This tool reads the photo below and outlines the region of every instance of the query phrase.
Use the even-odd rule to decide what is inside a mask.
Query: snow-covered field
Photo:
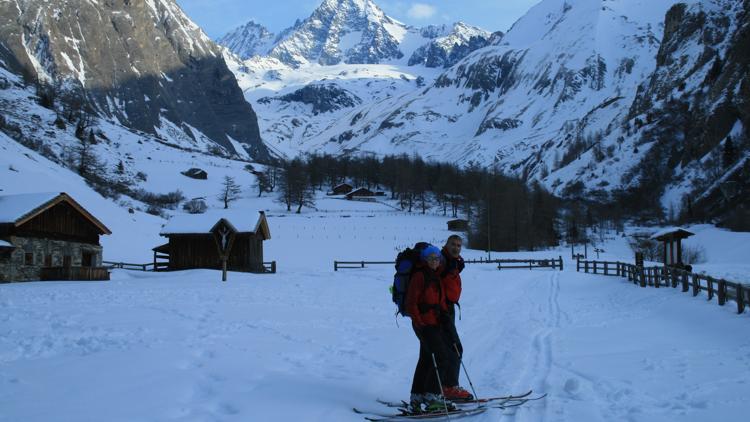
[[[265,260],[278,260],[279,272],[273,276],[230,273],[228,283],[220,283],[220,272],[205,270],[171,273],[113,272],[111,282],[20,283],[0,286],[0,421],[358,421],[351,408],[380,409],[374,398],[399,399],[407,398],[418,346],[406,319],[395,320],[388,290],[392,273],[390,265],[333,272],[333,260],[392,260],[397,249],[423,239],[441,243],[448,234],[443,216],[404,215],[383,204],[354,203],[333,199],[319,199],[319,211],[294,216],[266,198],[272,237],[266,244]],[[501,270],[485,264],[469,264],[463,275],[462,320],[457,323],[466,349],[466,364],[479,395],[517,393],[532,389],[550,394],[546,399],[513,411],[492,410],[473,419],[477,421],[680,421],[739,420],[746,414],[746,399],[750,394],[750,338],[746,335],[749,317],[673,289],[640,289],[619,278],[576,273],[567,249],[501,256],[564,256],[567,268],[562,273],[546,270]],[[748,237],[705,227],[698,235],[718,244]],[[603,244],[608,256],[630,261],[630,254],[620,237]],[[746,271],[747,251],[722,254]],[[117,255],[121,242],[110,242],[110,255]],[[722,264],[721,257],[709,253],[709,263]],[[477,258],[484,252],[466,250],[464,256]]]

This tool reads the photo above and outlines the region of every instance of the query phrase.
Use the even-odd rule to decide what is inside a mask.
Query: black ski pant
[[[422,394],[427,393],[442,394],[438,380],[438,373],[443,386],[454,385],[450,383],[448,372],[450,365],[449,351],[446,347],[446,343],[443,331],[440,326],[426,326],[419,328],[413,327],[416,335],[420,342],[419,359],[415,369],[411,391],[414,394]],[[437,372],[436,370],[433,361],[433,353],[437,364]]]
[[[461,358],[463,355],[463,349],[455,324],[455,311],[443,316],[441,328],[447,352],[447,357],[446,382],[445,386],[458,386],[461,367]]]

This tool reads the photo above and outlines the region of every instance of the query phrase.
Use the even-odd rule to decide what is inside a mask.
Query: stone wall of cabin
[[[51,267],[63,267],[65,255],[70,257],[70,267],[82,266],[83,252],[92,253],[92,267],[102,267],[103,250],[102,246],[85,243],[37,238],[11,236],[9,242],[17,247],[13,250],[5,249],[0,251],[0,281],[22,281],[39,280],[41,270],[45,265],[46,256],[51,256]],[[26,253],[33,253],[33,265],[26,265],[25,259]]]

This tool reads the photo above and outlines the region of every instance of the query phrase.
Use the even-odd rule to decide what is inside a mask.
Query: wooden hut
[[[463,232],[468,231],[468,221],[464,219],[455,219],[447,222],[448,228],[448,230],[452,231],[456,231]]]
[[[227,269],[231,271],[265,273],[263,262],[263,241],[271,238],[269,227],[264,211],[256,213],[236,210],[218,210],[200,214],[190,214],[175,216],[165,225],[160,234],[168,239],[168,243],[154,248],[154,261],[161,259],[169,260],[166,265],[154,265],[160,268],[164,266],[169,270],[180,270],[200,268],[222,269],[222,256],[226,257]]]
[[[207,173],[206,171],[199,168],[192,168],[183,172],[182,173],[182,174],[188,177],[199,180],[207,180]]]
[[[346,195],[347,200],[374,201],[375,193],[368,189],[364,188],[359,188],[355,190]]]
[[[348,194],[353,190],[353,186],[347,183],[343,183],[336,186],[332,189],[332,195],[343,195]]]
[[[99,236],[112,234],[108,228],[66,193],[38,193],[0,196],[0,281],[61,280],[109,280],[109,271],[102,266],[103,249],[99,241]]]
[[[660,231],[652,235],[651,239],[659,241],[663,243],[663,262],[665,266],[676,266],[680,267],[684,266],[682,258],[682,249],[681,242],[682,240],[694,235],[694,234],[682,228],[676,227],[672,227]]]

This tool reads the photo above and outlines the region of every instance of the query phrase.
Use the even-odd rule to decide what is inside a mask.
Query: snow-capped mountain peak
[[[273,46],[277,35],[270,32],[266,27],[251,20],[245,24],[234,29],[217,40],[217,43],[227,48],[242,59],[247,59],[256,55],[266,55]]]
[[[434,39],[430,42],[418,48],[410,57],[408,64],[411,66],[419,64],[436,68],[441,67],[446,68],[452,66],[471,52],[488,45],[493,34],[480,28],[459,21],[450,27],[445,25],[422,28],[421,34]]]
[[[493,34],[482,29],[460,22],[450,25],[432,25],[422,28],[411,27],[389,16],[372,0],[324,0],[307,19],[299,21],[275,37],[263,27],[254,22],[250,22],[229,32],[217,41],[241,59],[245,60],[253,56],[268,56],[296,68],[309,64],[329,66],[342,63],[351,64],[378,64],[423,65],[427,67],[448,67],[475,50],[489,44]]]
[[[297,66],[309,63],[317,63],[325,65],[333,65],[341,62],[352,63],[377,63],[382,60],[399,59],[405,55],[399,48],[399,43],[408,29],[405,25],[389,17],[372,0],[325,0],[308,18],[295,26],[294,30],[287,32],[270,51],[270,55],[292,66]]]

